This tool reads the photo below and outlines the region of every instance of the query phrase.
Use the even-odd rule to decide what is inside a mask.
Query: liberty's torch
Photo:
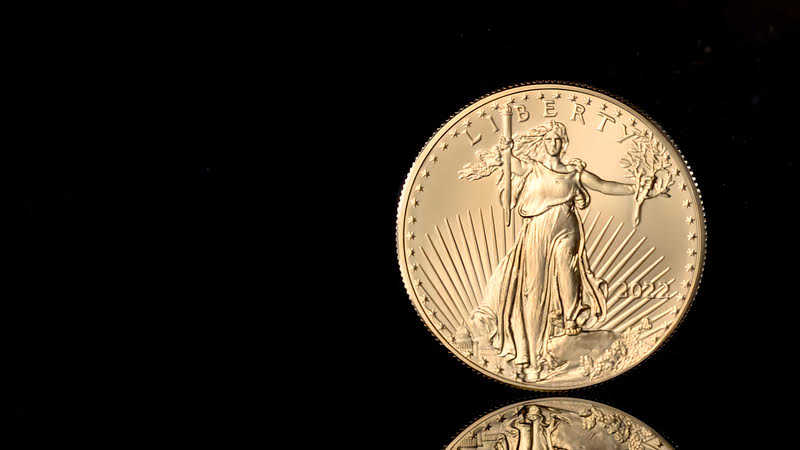
[[[502,108],[500,113],[502,121],[502,137],[506,146],[503,152],[503,174],[505,186],[502,199],[503,205],[505,222],[507,227],[511,225],[511,191],[512,187],[511,182],[511,162],[512,150],[510,145],[508,145],[512,138],[511,123],[512,113],[512,109],[511,105],[507,103]]]

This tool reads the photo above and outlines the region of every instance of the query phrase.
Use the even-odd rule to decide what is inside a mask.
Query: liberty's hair
[[[546,156],[546,151],[544,147],[544,136],[548,133],[552,131],[562,140],[562,147],[558,156],[560,160],[566,152],[569,142],[565,124],[551,120],[539,126],[517,135],[513,136],[514,144],[513,155],[524,162],[530,163],[534,161],[543,162]]]
[[[551,120],[539,126],[513,136],[514,146],[512,152],[515,157],[526,163],[543,162],[546,156],[546,151],[544,147],[544,137],[549,131],[554,131],[558,137],[562,139],[562,147],[558,157],[563,158],[569,143],[565,124]],[[502,166],[502,158],[499,144],[487,149],[479,149],[474,153],[479,161],[467,164],[458,173],[460,178],[466,178],[470,180],[477,180],[489,176]]]

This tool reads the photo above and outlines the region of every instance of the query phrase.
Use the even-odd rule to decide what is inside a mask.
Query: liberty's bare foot
[[[580,334],[582,330],[582,328],[576,324],[576,322],[572,320],[565,322],[565,333],[572,336]]]

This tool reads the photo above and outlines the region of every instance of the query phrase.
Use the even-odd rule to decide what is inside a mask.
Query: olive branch
[[[633,135],[631,149],[620,161],[621,167],[626,168],[627,178],[633,179],[635,188],[634,197],[634,205],[633,222],[636,227],[640,221],[641,207],[645,199],[660,196],[669,197],[669,188],[674,184],[673,175],[668,169],[673,166],[665,146],[655,135],[648,130],[644,131],[632,128]]]
[[[662,447],[662,441],[648,429],[636,423],[629,418],[619,413],[609,411],[605,413],[602,409],[591,406],[578,413],[582,420],[582,428],[589,431],[599,425],[603,428],[619,443],[624,443],[629,450],[644,450]]]

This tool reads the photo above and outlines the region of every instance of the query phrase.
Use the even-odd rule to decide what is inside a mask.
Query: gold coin
[[[673,448],[664,438],[639,420],[621,411],[599,403],[571,398],[547,398],[521,402],[505,407],[486,415],[470,425],[447,446],[447,450],[475,448],[503,450],[517,449],[521,450],[568,449],[575,448],[605,450],[653,449],[668,450]]]
[[[492,378],[524,389],[559,390],[583,387],[609,380],[636,365],[659,347],[684,316],[697,290],[703,267],[706,231],[700,195],[689,167],[671,139],[648,116],[615,97],[577,84],[523,84],[491,94],[467,106],[445,123],[425,145],[409,173],[399,203],[397,226],[398,255],[402,275],[413,305],[434,336],[468,366]]]

